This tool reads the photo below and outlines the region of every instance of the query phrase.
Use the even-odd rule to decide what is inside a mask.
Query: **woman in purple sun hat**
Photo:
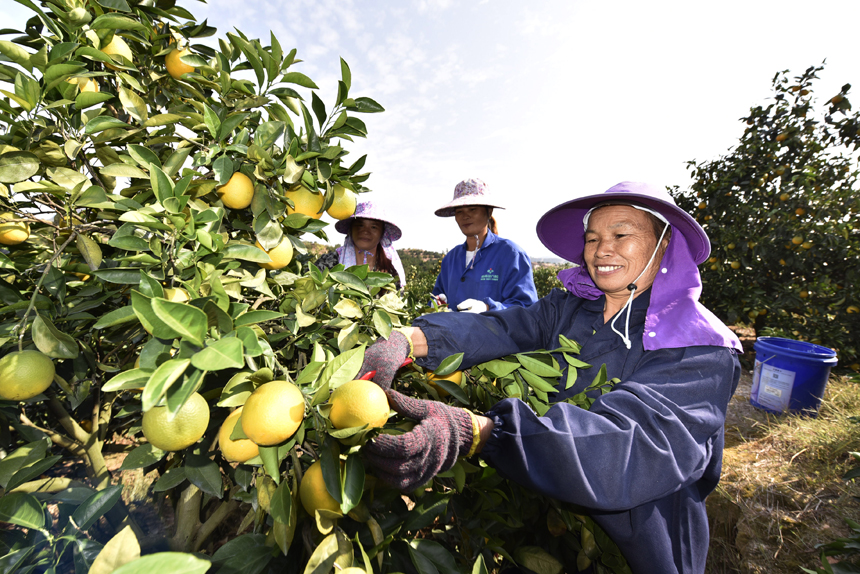
[[[330,269],[338,264],[342,264],[347,268],[357,265],[368,265],[370,271],[379,271],[391,274],[395,279],[395,285],[399,289],[405,285],[405,273],[399,256],[393,245],[402,235],[400,228],[390,220],[381,207],[368,200],[357,204],[355,213],[351,216],[335,223],[335,229],[346,236],[343,245],[334,251],[322,255],[314,264],[321,269]]]
[[[533,305],[480,314],[430,313],[367,349],[361,372],[376,370],[375,381],[388,391],[389,402],[396,411],[419,422],[411,431],[400,435],[380,435],[364,447],[365,457],[379,478],[407,492],[453,466],[459,457],[479,456],[502,476],[541,493],[584,509],[618,546],[634,573],[704,573],[710,535],[704,500],[719,483],[727,406],[741,375],[737,355],[743,350],[737,337],[698,301],[703,286],[697,267],[710,252],[707,234],[662,188],[625,181],[603,192],[565,202],[546,213],[537,224],[538,237],[551,251],[581,266],[561,275],[568,291],[556,290]],[[566,372],[557,380],[553,406],[540,417],[528,404],[516,398],[503,399],[482,415],[439,402],[414,400],[390,388],[399,365],[410,352],[419,366],[434,370],[446,356],[462,353],[461,369],[516,353],[558,348],[560,334],[582,345],[578,359],[586,363],[569,389]],[[587,388],[604,367],[606,380],[618,379],[609,393],[590,392],[594,402],[588,411],[564,401]],[[559,368],[567,369],[565,358],[558,353]],[[579,571],[575,564],[565,564],[565,571]]]
[[[461,232],[466,238],[465,242],[451,250],[444,258],[432,292],[438,303],[448,305],[451,310],[473,313],[503,309],[513,306],[527,307],[537,300],[537,296],[530,259],[523,249],[510,240],[499,237],[492,209],[501,207],[489,192],[489,188],[482,180],[473,178],[462,181],[455,186],[454,199],[434,212],[438,217],[454,217]]]

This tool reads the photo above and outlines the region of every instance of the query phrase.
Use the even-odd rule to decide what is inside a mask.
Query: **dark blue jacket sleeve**
[[[714,451],[719,449],[727,406],[739,374],[737,361],[730,349],[711,347],[694,347],[685,349],[667,349],[645,353],[634,373],[596,401],[589,411],[563,403],[554,406],[540,418],[524,403],[511,399],[500,402],[488,414],[497,424],[481,456],[508,478],[552,497],[600,510],[625,510],[665,497],[700,480],[711,465]]]

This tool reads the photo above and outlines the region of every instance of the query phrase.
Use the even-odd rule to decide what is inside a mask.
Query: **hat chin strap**
[[[661,243],[670,225],[667,223],[662,232],[649,261],[643,270],[632,283],[626,287],[630,291],[630,295],[627,301],[620,311],[614,317],[610,325],[612,330],[621,337],[627,349],[631,349],[631,341],[629,337],[629,326],[630,314],[632,307],[632,301],[638,288],[636,283],[645,273],[649,269],[655,258]],[[618,317],[626,310],[625,333],[622,333],[615,328],[615,323]]]

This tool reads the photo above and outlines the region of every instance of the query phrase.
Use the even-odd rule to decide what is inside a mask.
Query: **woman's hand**
[[[393,390],[387,390],[389,403],[399,414],[420,422],[411,431],[400,435],[381,434],[367,444],[363,451],[368,462],[374,467],[380,479],[390,485],[404,491],[411,491],[425,483],[439,473],[451,468],[459,457],[469,454],[475,437],[470,413],[462,408],[454,407],[435,401],[414,399]]]
[[[388,339],[379,339],[366,349],[363,363],[359,372],[359,377],[371,371],[376,371],[372,380],[385,390],[390,388],[396,373],[410,353],[411,344],[405,335],[399,331],[392,331]]]

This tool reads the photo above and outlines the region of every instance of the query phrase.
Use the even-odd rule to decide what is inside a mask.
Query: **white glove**
[[[480,313],[488,311],[488,305],[481,301],[469,298],[463,301],[457,306],[458,310],[464,312],[476,313]]]

